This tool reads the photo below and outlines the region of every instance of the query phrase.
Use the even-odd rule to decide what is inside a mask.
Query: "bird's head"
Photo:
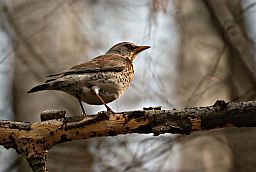
[[[115,53],[113,54],[119,54],[126,57],[130,60],[131,60],[131,62],[134,60],[137,55],[138,54],[144,50],[148,49],[149,48],[151,47],[149,46],[139,46],[134,44],[130,42],[123,42],[119,43],[110,48],[106,53],[107,54]]]

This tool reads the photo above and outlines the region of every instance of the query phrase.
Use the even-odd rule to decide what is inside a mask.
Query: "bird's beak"
[[[141,53],[140,52],[145,50],[151,47],[149,46],[137,46],[135,50],[135,54]]]

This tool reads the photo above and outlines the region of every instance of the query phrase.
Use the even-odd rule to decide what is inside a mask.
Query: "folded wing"
[[[60,73],[49,75],[46,77],[52,77],[61,75],[78,74],[85,73],[106,72],[110,71],[115,72],[120,72],[127,68],[128,65],[131,65],[128,63],[131,63],[128,59],[124,58],[124,57],[117,54],[106,54],[95,58],[90,61],[72,67]],[[56,79],[50,79],[45,82],[48,82]]]

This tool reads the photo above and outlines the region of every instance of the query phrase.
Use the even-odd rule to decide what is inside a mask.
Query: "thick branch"
[[[27,123],[23,122],[1,121],[0,124],[0,144],[5,146],[7,148],[12,148],[16,149],[18,153],[22,153],[30,162],[34,162],[35,159],[45,159],[48,150],[57,144],[68,141],[85,139],[102,136],[113,136],[121,134],[134,133],[153,133],[157,135],[165,133],[184,134],[188,134],[194,131],[198,131],[226,127],[256,127],[256,101],[236,103],[226,103],[223,101],[217,101],[213,106],[189,108],[180,110],[149,110],[125,112],[110,114],[103,112],[96,115],[89,115],[85,117],[80,116],[76,117],[69,117],[69,118],[57,115],[53,116],[61,118],[57,119],[53,119],[41,122]],[[41,167],[43,172],[45,169],[45,164],[40,162],[39,164],[33,164]]]

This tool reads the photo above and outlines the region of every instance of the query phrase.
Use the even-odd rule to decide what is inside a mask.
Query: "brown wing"
[[[124,69],[128,67],[130,62],[126,59],[119,55],[115,54],[106,54],[95,58],[90,61],[74,66],[67,70],[60,73],[55,74],[47,76],[47,77],[51,77],[61,75],[76,74],[81,73],[85,73],[100,72],[107,71],[120,72],[124,70]]]

